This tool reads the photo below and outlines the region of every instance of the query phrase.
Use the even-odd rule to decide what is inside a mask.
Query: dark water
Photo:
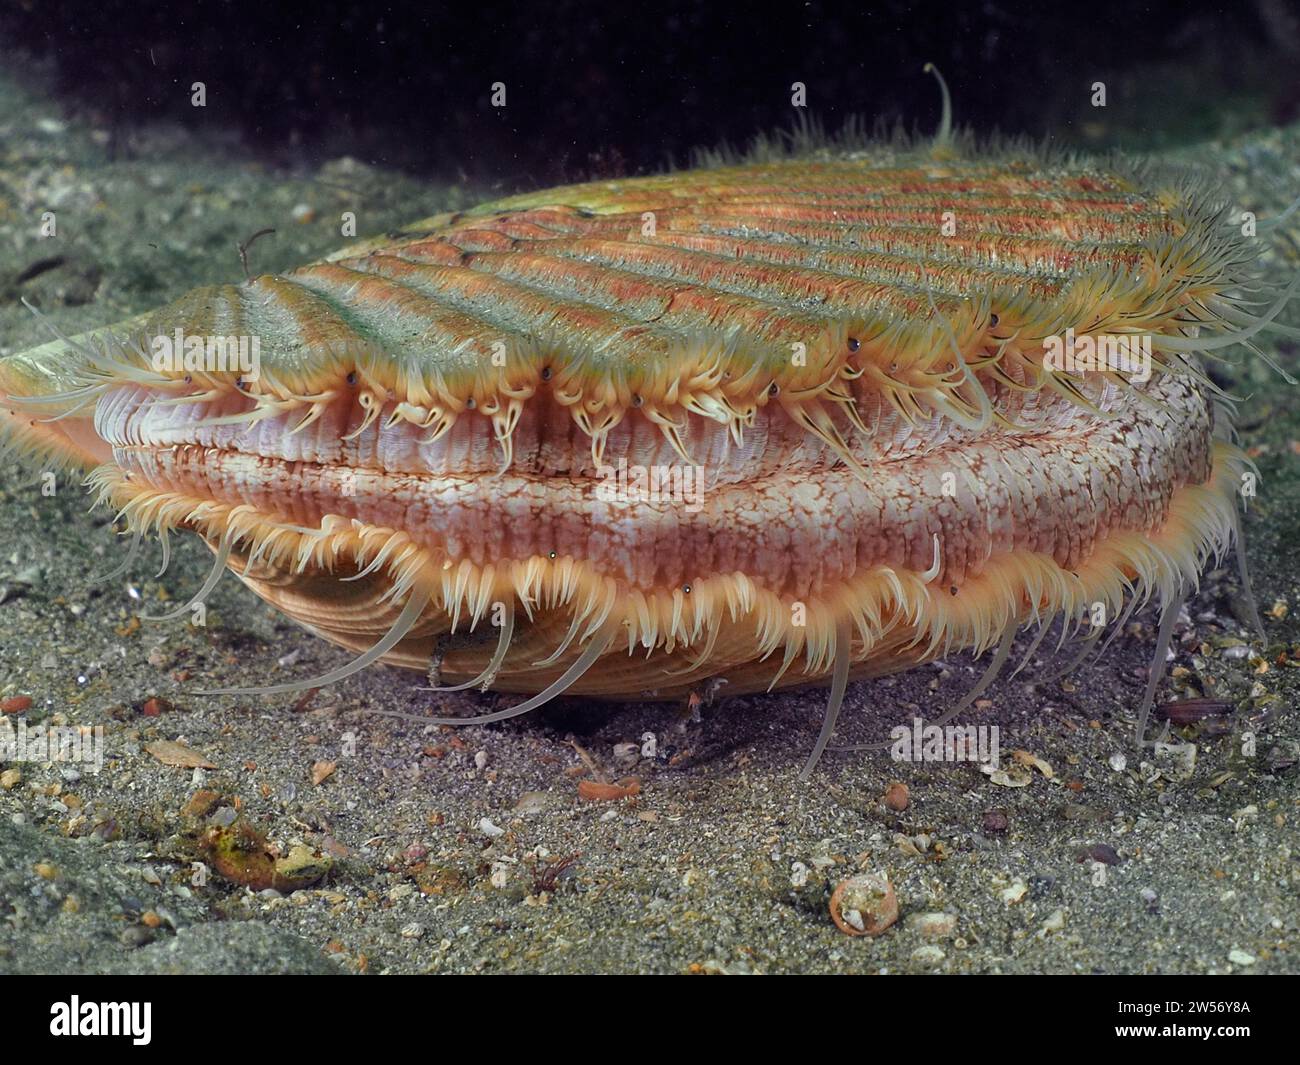
[[[960,123],[1090,146],[1117,143],[1145,150],[1289,122],[1300,108],[1300,7],[1290,0],[1113,2],[1066,4],[866,2],[622,4],[561,0],[546,5],[336,2],[301,5],[260,2],[138,3],[10,2],[0,6],[0,40],[50,61],[67,108],[115,131],[115,147],[129,153],[131,128],[161,119],[234,131],[250,153],[309,162],[342,154],[452,180],[492,180],[520,187],[645,171],[722,141],[740,143],[759,131],[789,127],[804,111],[835,127],[851,114],[930,129],[938,121],[939,97],[921,67],[934,61],[950,81]],[[191,106],[194,82],[206,85],[206,107]],[[796,82],[806,89],[806,109],[792,106]],[[505,86],[505,106],[492,106],[493,85]],[[1106,106],[1096,106],[1094,85],[1106,85]]]

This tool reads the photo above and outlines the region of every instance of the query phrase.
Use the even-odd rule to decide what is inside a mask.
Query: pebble
[[[1114,772],[1121,772],[1125,770],[1127,766],[1127,760],[1126,755],[1120,752],[1116,752],[1109,755],[1108,763]]]
[[[904,782],[894,781],[889,784],[883,796],[884,805],[892,811],[899,812],[906,810],[910,802],[909,788]]]
[[[913,915],[908,918],[907,925],[925,939],[941,939],[950,937],[956,927],[957,919],[955,915],[944,912],[929,912]]]
[[[942,949],[935,945],[925,945],[914,950],[911,955],[912,960],[922,965],[929,966],[936,966],[944,960],[946,955]]]
[[[7,714],[21,714],[31,707],[33,701],[31,697],[26,695],[17,695],[0,700],[0,712]]]
[[[1077,861],[1081,862],[1089,859],[1110,866],[1115,866],[1120,864],[1122,860],[1117,851],[1111,846],[1107,844],[1092,844],[1083,849],[1077,857]]]
[[[1065,926],[1065,914],[1063,910],[1058,908],[1047,918],[1042,927],[1042,932],[1045,933],[1061,931]]]
[[[1009,829],[1009,819],[1006,813],[1000,810],[989,810],[983,815],[982,830],[986,835],[1003,834]]]
[[[1230,962],[1236,965],[1247,966],[1256,964],[1257,959],[1252,955],[1238,949],[1234,949],[1229,952],[1228,958]]]
[[[0,772],[0,788],[7,791],[15,788],[22,782],[22,773],[17,769],[11,768]]]
[[[520,795],[514,806],[515,812],[526,814],[533,814],[542,812],[549,804],[551,800],[551,793],[539,791],[530,791]]]
[[[479,822],[477,827],[480,832],[487,837],[495,839],[505,835],[506,830],[496,825],[488,818],[484,816]]]
[[[224,806],[217,809],[211,817],[210,821],[213,826],[227,828],[234,824],[238,817],[238,813],[232,806]]]
[[[1023,881],[1018,880],[999,893],[1002,900],[1007,906],[1013,905],[1019,903],[1024,897],[1029,889]]]
[[[129,949],[136,949],[153,941],[155,934],[153,930],[142,925],[133,925],[126,928],[120,935],[120,942]]]

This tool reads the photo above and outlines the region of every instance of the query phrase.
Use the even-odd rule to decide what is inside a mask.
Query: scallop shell
[[[997,648],[999,669],[1019,628],[1062,617],[1077,627],[1099,606],[1109,626],[1138,600],[1178,601],[1206,558],[1231,542],[1242,456],[1213,436],[1214,398],[1195,361],[1208,336],[1241,337],[1260,326],[1239,300],[1254,252],[1226,223],[1223,203],[1200,184],[1142,168],[1007,151],[985,154],[880,148],[854,157],[739,165],[549,189],[426,220],[289,273],[199,290],[107,334],[51,343],[0,363],[0,386],[24,444],[97,466],[98,488],[140,530],[196,530],[258,595],[326,638],[388,662],[503,691],[670,698],[722,679],[730,693],[879,674],[959,649]],[[152,337],[257,337],[259,369],[158,365]],[[1055,343],[1118,336],[1149,341],[1149,379],[1126,368],[1072,371],[1044,365]],[[618,470],[663,470],[668,499],[619,496]],[[67,417],[37,426],[27,415],[39,403]]]

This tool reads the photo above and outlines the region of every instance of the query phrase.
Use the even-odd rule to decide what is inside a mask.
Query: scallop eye
[[[999,318],[997,314],[990,314],[990,327],[996,327],[999,322]]]
[[[354,386],[357,382],[357,375],[355,371],[348,373],[346,379],[347,385]]]
[[[848,350],[851,352],[857,352],[860,347],[860,343],[858,339],[850,337],[847,342]]]

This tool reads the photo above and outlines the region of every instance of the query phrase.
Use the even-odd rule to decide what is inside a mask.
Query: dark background
[[[49,65],[64,107],[111,130],[114,150],[130,151],[129,129],[153,122],[212,123],[237,135],[248,151],[289,165],[341,155],[448,178],[502,179],[524,187],[653,169],[684,158],[694,146],[743,142],[758,130],[791,126],[790,83],[806,82],[811,112],[833,128],[851,113],[933,130],[939,115],[939,94],[921,66],[935,61],[952,87],[959,123],[1073,142],[1150,148],[1294,120],[1300,113],[1300,4],[1293,0],[1110,2],[975,3],[829,2],[746,3],[557,0],[550,3],[285,3],[280,0],[147,3],[0,0],[0,47]],[[494,110],[487,100],[493,81],[507,83],[508,107]],[[1090,106],[1091,84],[1104,79],[1110,103],[1104,111]],[[207,109],[190,107],[190,84],[207,83]]]

